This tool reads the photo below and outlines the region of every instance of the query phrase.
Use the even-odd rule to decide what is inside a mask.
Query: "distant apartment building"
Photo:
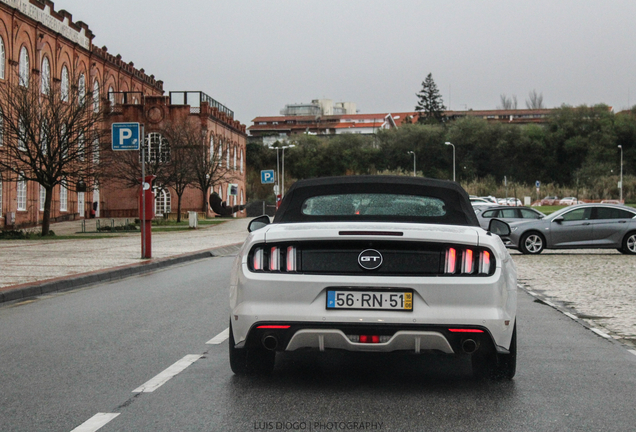
[[[330,105],[331,100],[315,100],[310,104],[302,104],[288,105],[282,110],[280,116],[257,117],[252,120],[252,124],[248,129],[251,136],[256,137],[264,144],[269,145],[276,141],[283,141],[291,136],[304,133],[314,135],[331,136],[345,133],[374,134],[379,130],[400,127],[405,121],[416,124],[419,114],[415,112],[390,112],[371,114],[345,113],[336,111],[328,115],[329,110],[323,107],[333,106],[334,110],[345,104]],[[542,109],[526,110],[485,110],[445,111],[446,119],[455,120],[465,117],[478,117],[490,122],[498,122],[516,124],[541,124],[546,123],[552,109]],[[350,103],[354,110],[356,105]]]

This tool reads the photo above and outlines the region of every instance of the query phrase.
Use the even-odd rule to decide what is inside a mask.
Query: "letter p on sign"
[[[139,150],[139,137],[140,127],[139,123],[112,123],[112,150]]]

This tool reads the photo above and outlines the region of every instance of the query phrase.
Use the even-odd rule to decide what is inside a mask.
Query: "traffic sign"
[[[273,168],[272,170],[261,170],[261,183],[264,184],[271,184],[275,183],[275,176]]]
[[[538,188],[540,188],[540,181],[537,180],[535,183],[535,187]]]
[[[112,123],[112,150],[116,151],[139,150],[140,136],[140,123]]]

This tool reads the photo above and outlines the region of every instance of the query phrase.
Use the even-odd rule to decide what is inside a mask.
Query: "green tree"
[[[431,72],[422,83],[422,88],[420,92],[415,95],[418,97],[418,102],[414,110],[419,113],[418,120],[419,123],[437,124],[444,122],[444,113],[445,107],[441,96],[432,76]]]

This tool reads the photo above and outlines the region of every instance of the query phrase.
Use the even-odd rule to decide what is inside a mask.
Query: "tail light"
[[[278,246],[263,246],[256,246],[250,254],[248,261],[251,271],[281,272],[297,272],[299,265],[297,246],[276,245]]]
[[[269,269],[272,271],[279,271],[280,269],[280,249],[277,247],[272,247],[270,252],[269,259]]]
[[[293,246],[289,246],[288,248],[287,246],[286,257],[286,271],[289,272],[294,272],[297,270],[296,261],[297,263],[296,252],[296,248]]]
[[[494,269],[493,261],[491,251],[468,248],[463,249],[451,247],[446,249],[444,265],[444,273],[451,275],[489,275],[493,273]]]

